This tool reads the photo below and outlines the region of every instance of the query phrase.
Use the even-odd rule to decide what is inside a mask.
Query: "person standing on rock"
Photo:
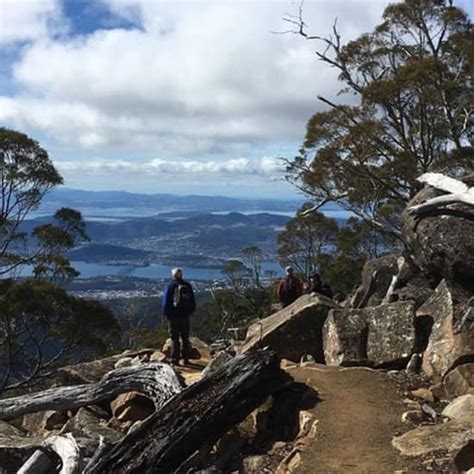
[[[171,355],[172,363],[178,365],[180,360],[181,354],[185,364],[189,361],[191,346],[189,339],[190,327],[190,317],[196,308],[195,296],[191,284],[183,279],[183,271],[179,268],[173,268],[171,273],[173,280],[168,286],[165,291],[162,298],[162,309],[164,316],[168,319],[169,323],[170,336],[172,343],[172,351]],[[180,346],[182,341],[182,352]]]
[[[303,284],[301,280],[294,274],[294,269],[290,266],[285,268],[286,277],[280,281],[278,288],[278,297],[283,307],[285,307],[291,304],[298,298],[303,294]]]

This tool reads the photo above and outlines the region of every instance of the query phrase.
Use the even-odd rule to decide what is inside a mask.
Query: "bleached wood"
[[[141,365],[117,369],[106,374],[99,383],[52,388],[41,392],[0,400],[0,420],[9,420],[28,413],[49,410],[72,410],[113,398],[125,392],[138,391],[150,398],[154,403],[157,409],[170,398],[182,390],[184,384],[179,380],[175,371],[171,366],[161,363],[149,363]]]
[[[208,376],[193,384],[171,399],[159,410],[141,423],[136,430],[131,431],[117,444],[105,452],[97,462],[87,468],[86,474],[114,474],[137,473],[144,474],[176,472],[180,466],[188,466],[187,461],[205,446],[211,446],[231,428],[243,420],[271,394],[276,392],[292,381],[291,377],[280,368],[280,361],[276,354],[268,351],[255,351],[248,354],[237,356]]]
[[[428,185],[447,193],[456,194],[460,194],[465,193],[470,189],[467,185],[461,181],[444,175],[440,173],[425,173],[416,179],[420,182]]]
[[[447,193],[447,194],[430,199],[418,205],[412,206],[408,209],[408,213],[418,217],[422,215],[427,214],[439,208],[454,204],[463,204],[474,208],[474,187],[469,187],[461,181],[443,175],[439,173],[425,173],[417,179],[422,182]]]
[[[82,458],[78,444],[71,433],[60,436],[53,436],[46,439],[44,443],[45,447],[50,449],[58,455],[62,462],[61,468],[58,474],[80,474],[82,471]]]

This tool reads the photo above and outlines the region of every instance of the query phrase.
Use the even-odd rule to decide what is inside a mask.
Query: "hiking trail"
[[[303,366],[288,367],[288,372],[299,382],[303,382],[317,391],[320,401],[310,411],[318,421],[316,436],[309,446],[301,453],[301,464],[296,468],[295,473],[372,472],[377,473],[407,470],[413,472],[416,460],[401,456],[391,443],[393,437],[409,429],[401,420],[402,413],[408,409],[403,402],[404,396],[397,384],[385,373],[361,367],[354,368],[332,367],[312,364]]]

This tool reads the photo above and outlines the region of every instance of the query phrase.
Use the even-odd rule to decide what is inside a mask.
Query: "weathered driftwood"
[[[425,173],[416,180],[420,181],[444,192],[447,194],[430,199],[423,203],[413,206],[408,209],[409,213],[416,216],[420,216],[428,214],[434,210],[452,204],[463,204],[469,206],[474,207],[474,187],[470,187],[461,181],[443,175],[439,173]]]
[[[61,461],[61,467],[59,471],[60,474],[80,474],[82,467],[82,458],[78,444],[72,435],[69,433],[62,436],[51,436],[44,441],[43,446],[46,450],[54,452]],[[55,468],[55,463],[47,453],[42,450],[37,450],[25,463],[19,470],[17,474],[39,474],[49,472]]]
[[[61,436],[52,436],[45,440],[44,446],[57,454],[61,460],[61,467],[60,474],[79,474],[82,469],[82,458],[79,447],[72,434],[68,433]]]
[[[52,410],[70,410],[97,403],[117,396],[122,393],[133,391],[138,391],[144,394],[153,401],[157,409],[167,400],[182,390],[183,386],[173,368],[167,364],[157,363],[151,363],[138,366],[127,367],[108,372],[99,383],[73,386],[52,388],[41,392],[0,400],[0,420],[12,419],[25,414],[39,411]]]
[[[195,383],[171,399],[158,411],[143,422],[137,429],[130,433],[109,451],[104,454],[100,460],[86,471],[88,474],[125,473],[142,473],[173,472],[204,446],[212,445],[233,426],[241,421],[266,399],[268,395],[280,389],[291,380],[290,376],[280,369],[279,359],[275,353],[267,351],[257,351],[237,356],[215,372]]]

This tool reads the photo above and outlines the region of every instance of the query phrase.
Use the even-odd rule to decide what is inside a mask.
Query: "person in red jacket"
[[[295,275],[292,267],[289,266],[285,268],[286,277],[280,281],[278,288],[278,298],[284,308],[292,303],[303,294],[304,289],[302,281]]]

